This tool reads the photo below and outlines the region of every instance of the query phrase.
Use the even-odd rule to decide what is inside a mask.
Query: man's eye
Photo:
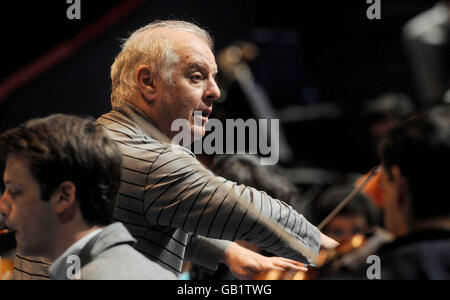
[[[12,196],[15,196],[19,194],[21,192],[17,190],[13,190],[7,189],[8,193]]]
[[[200,82],[202,80],[203,76],[201,74],[197,73],[195,75],[194,73],[191,77],[191,80],[194,82]]]

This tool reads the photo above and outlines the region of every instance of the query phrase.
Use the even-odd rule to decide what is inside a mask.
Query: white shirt
[[[61,256],[57,258],[54,262],[49,268],[50,274],[50,278],[53,280],[65,280],[80,279],[80,266],[79,255],[81,251],[91,239],[101,232],[104,228],[100,228],[90,233],[79,240],[69,247]],[[78,263],[78,269],[76,268]]]

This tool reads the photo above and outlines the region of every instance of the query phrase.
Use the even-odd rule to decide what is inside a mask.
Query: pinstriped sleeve
[[[217,270],[219,264],[224,255],[226,248],[230,245],[230,241],[207,238],[202,236],[193,235],[190,240],[186,249],[185,255],[185,259],[203,267],[209,270],[213,271]]]
[[[283,230],[293,237],[312,253],[318,253],[320,242],[320,232],[301,215],[288,205],[253,188],[240,185],[217,176],[202,166],[189,151],[175,150],[169,146],[154,162],[148,174],[144,197],[144,213],[148,222],[157,225],[184,229],[184,231],[216,239],[252,241],[261,247],[277,255],[301,261],[308,262],[304,255],[299,253],[290,245],[284,242],[277,233],[266,227],[260,220],[260,215],[270,218]],[[250,205],[257,214],[248,213]]]

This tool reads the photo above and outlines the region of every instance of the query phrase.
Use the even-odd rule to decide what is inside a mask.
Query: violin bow
[[[359,186],[355,187],[349,195],[345,198],[344,199],[317,227],[320,231],[344,208],[347,204],[362,192],[362,191],[366,186],[372,179],[374,176],[378,174],[380,170],[380,166],[376,166],[370,171],[368,176],[367,177]]]

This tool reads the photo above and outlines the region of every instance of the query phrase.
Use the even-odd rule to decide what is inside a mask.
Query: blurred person
[[[384,214],[386,228],[397,237],[393,242],[385,245],[378,252],[381,264],[381,279],[450,279],[450,205],[448,199],[448,171],[450,167],[450,106],[438,106],[420,116],[410,119],[391,131],[383,143],[382,150],[382,163],[381,182],[386,195]]]
[[[379,162],[380,154],[380,142],[387,134],[390,130],[412,115],[415,111],[414,105],[411,99],[404,94],[388,93],[364,104],[363,114],[368,124],[369,131],[369,135],[371,139],[371,144],[373,152],[377,156]]]
[[[292,236],[310,253],[317,253],[321,245],[325,247],[334,247],[336,243],[322,234],[302,216],[284,203],[245,185],[238,185],[215,175],[200,164],[189,150],[170,142],[178,132],[171,128],[176,119],[185,119],[194,138],[205,135],[205,126],[212,111],[213,102],[221,95],[215,80],[217,69],[214,55],[212,38],[206,31],[191,23],[180,21],[157,21],[137,30],[127,39],[111,68],[112,90],[112,111],[98,118],[98,122],[118,144],[122,151],[124,160],[123,177],[118,199],[116,218],[125,223],[131,232],[139,241],[137,249],[178,276],[185,259],[214,270],[221,261],[242,278],[247,278],[258,272],[270,269],[301,269],[295,261],[282,258],[266,258],[237,245],[223,240],[243,240],[252,241],[271,252],[299,261],[308,262],[306,257],[280,238],[274,230],[265,226],[255,214],[248,212],[250,206],[260,214],[267,217]],[[201,112],[200,122],[195,122],[194,111]],[[189,233],[194,235],[189,242]]]
[[[49,267],[50,278],[59,280],[74,279],[176,279],[173,275],[135,250],[131,245],[136,242],[121,223],[112,223],[116,196],[120,182],[122,160],[119,148],[93,120],[66,115],[54,115],[49,117],[31,120],[0,135],[1,156],[4,163],[3,183],[4,193],[0,200],[0,213],[4,216],[7,227],[14,231],[17,244],[17,250],[28,263],[42,264],[26,257],[42,257],[52,264]],[[76,261],[74,257],[78,258],[80,270],[76,270]]]
[[[380,163],[381,151],[381,142],[386,136],[389,131],[414,114],[415,110],[415,106],[412,101],[407,95],[400,93],[387,93],[379,97],[364,104],[362,113],[364,125],[362,130],[365,130],[363,140],[367,149],[361,152],[367,153],[364,157],[365,163],[365,169],[369,169]],[[383,190],[380,187],[380,174],[378,173],[367,185],[363,190],[363,194],[370,198],[378,208],[383,208],[385,198]],[[355,187],[360,184],[367,178],[368,172],[366,175],[361,177],[355,181]]]
[[[246,185],[265,192],[272,197],[280,200],[292,206],[301,201],[299,191],[295,185],[291,183],[287,177],[283,175],[282,170],[278,165],[266,166],[260,165],[258,156],[246,155],[224,155],[216,159],[212,167],[212,171],[217,175],[240,184]]]
[[[410,20],[404,25],[402,33],[406,51],[409,59],[413,77],[420,102],[421,107],[427,108],[434,104],[439,103],[443,97],[448,101],[450,98],[450,0],[440,0],[433,7],[421,13],[417,16]]]
[[[360,194],[347,204],[323,229],[323,233],[329,236],[341,244],[348,242],[354,236],[358,234],[364,235],[372,228],[379,225],[379,212],[370,199],[363,194]],[[354,187],[345,185],[339,185],[328,188],[319,198],[312,200],[308,207],[310,220],[316,224],[320,223],[351,193]]]

